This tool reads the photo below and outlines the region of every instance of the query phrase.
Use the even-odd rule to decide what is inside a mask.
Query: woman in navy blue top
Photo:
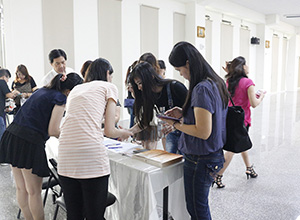
[[[75,73],[71,73],[67,75],[59,74],[53,78],[49,86],[41,88],[31,95],[30,97],[19,110],[13,121],[4,133],[0,142],[0,163],[7,163],[11,164],[14,177],[17,187],[17,199],[25,219],[44,219],[44,215],[41,194],[43,177],[49,176],[49,172],[45,148],[45,143],[50,136],[58,137],[60,132],[59,128],[61,119],[62,119],[67,96],[74,86],[83,81],[79,75]]]
[[[185,193],[187,208],[192,220],[202,220],[211,219],[208,200],[209,190],[212,183],[217,172],[223,167],[224,159],[222,148],[225,142],[226,136],[226,120],[228,99],[228,95],[224,81],[218,76],[194,46],[186,42],[179,42],[174,47],[169,57],[169,61],[182,76],[189,81],[189,90],[185,103],[182,108],[176,107],[166,112],[170,116],[178,118],[184,117],[180,123],[172,120],[165,120],[167,123],[172,124],[174,128],[183,132],[180,138],[178,148],[184,155],[184,179]]]

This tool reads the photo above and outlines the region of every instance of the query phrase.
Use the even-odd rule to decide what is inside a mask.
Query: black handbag
[[[250,149],[252,147],[252,143],[249,136],[247,129],[244,123],[244,118],[245,114],[243,108],[240,106],[235,106],[233,101],[231,97],[230,98],[231,102],[233,106],[228,107],[228,111],[226,119],[226,142],[223,148],[224,150],[233,152],[234,153],[240,153]]]

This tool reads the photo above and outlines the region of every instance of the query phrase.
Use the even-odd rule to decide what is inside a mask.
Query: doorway
[[[221,24],[221,41],[220,60],[221,63],[220,68],[220,72],[219,76],[224,79],[224,77],[226,73],[222,68],[222,66],[225,66],[225,62],[227,61],[231,61],[233,58],[233,26],[231,25],[225,24]]]

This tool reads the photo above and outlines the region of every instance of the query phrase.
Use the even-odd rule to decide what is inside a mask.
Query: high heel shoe
[[[247,167],[246,173],[247,177],[248,180],[250,177],[252,178],[255,178],[259,175],[254,171],[253,166],[253,164],[251,167]]]
[[[213,186],[216,182],[217,188],[223,188],[226,186],[222,184],[222,179],[223,175],[217,175],[215,179],[212,183],[212,188]]]

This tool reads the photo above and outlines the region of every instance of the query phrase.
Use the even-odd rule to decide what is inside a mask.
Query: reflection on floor
[[[250,159],[259,176],[255,179],[246,180],[245,169],[242,159],[240,155],[235,155],[229,167],[224,175],[223,182],[226,186],[222,189],[212,188],[210,194],[210,206],[213,220],[296,220],[300,213],[300,194],[299,189],[300,177],[299,173],[300,167],[300,99],[300,92],[288,92],[272,95],[268,94],[261,105],[252,110],[252,125],[250,129],[250,135],[253,143],[253,147],[250,151]],[[12,220],[16,219],[18,208],[15,196],[15,191],[9,166],[0,166],[0,190],[1,194],[0,203],[0,220]],[[45,210],[45,220],[52,219],[54,211],[54,204],[53,206],[50,195]],[[62,220],[67,219],[62,211],[57,219]]]
[[[300,107],[300,91],[296,92],[289,92],[272,95],[267,95],[259,107],[252,109],[252,125],[250,128],[250,136],[253,142],[253,146],[249,153],[251,161],[259,176],[255,179],[251,179],[247,180],[245,173],[245,167],[242,159],[240,155],[235,155],[230,165],[224,175],[223,183],[227,186],[223,189],[212,188],[210,195],[210,200],[212,216],[214,220],[238,220],[242,219],[249,220],[296,220],[300,213],[300,198],[299,187],[300,177],[299,173],[300,167]]]

